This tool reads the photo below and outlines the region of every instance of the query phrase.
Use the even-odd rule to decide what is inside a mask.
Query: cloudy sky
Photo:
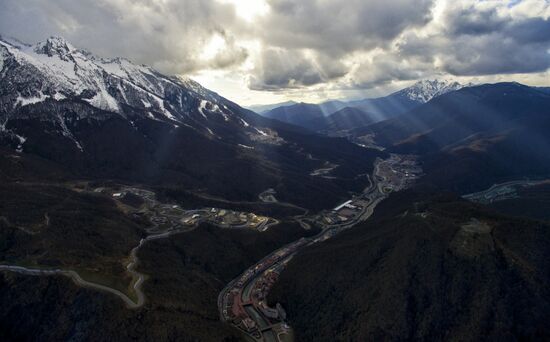
[[[357,98],[381,95],[425,78],[454,78],[460,81],[487,82],[513,80],[533,85],[550,85],[550,0],[261,0],[0,0],[0,34],[33,43],[54,35],[63,36],[75,45],[105,57],[122,56],[139,63],[148,64],[165,73],[187,75],[227,97],[244,105],[273,103],[291,100],[317,102],[330,98]]]

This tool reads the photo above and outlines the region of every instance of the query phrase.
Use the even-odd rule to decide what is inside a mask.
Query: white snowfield
[[[58,101],[70,96],[82,96],[86,91],[92,95],[82,98],[96,108],[123,114],[122,103],[136,108],[158,112],[173,121],[182,121],[183,117],[193,111],[192,104],[187,101],[198,98],[201,104],[201,115],[206,109],[206,103],[210,104],[208,108],[222,116],[228,122],[232,113],[227,109],[221,109],[218,103],[222,100],[218,95],[204,88],[190,79],[181,76],[167,77],[146,66],[134,64],[128,60],[121,58],[106,59],[97,57],[86,51],[77,49],[62,38],[52,37],[45,41],[34,45],[29,45],[13,40],[0,39],[0,69],[3,69],[6,59],[12,57],[19,65],[32,67],[47,83],[40,89],[35,89],[33,94],[19,94],[15,106],[22,106],[38,103],[50,98]]]
[[[45,100],[51,96],[43,94],[40,90],[39,95],[40,96],[30,97],[25,98],[20,96],[18,96],[14,106],[15,107],[19,105],[24,106],[31,104],[33,104],[45,101]]]
[[[0,48],[0,73],[3,69],[4,65],[4,61],[7,56],[8,56],[8,52],[4,49]]]

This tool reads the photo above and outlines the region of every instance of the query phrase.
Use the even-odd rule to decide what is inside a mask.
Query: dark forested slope
[[[270,295],[270,302],[281,302],[287,310],[299,341],[435,340],[539,340],[550,334],[547,319],[550,314],[550,291],[546,285],[550,280],[550,226],[536,221],[507,218],[451,196],[428,197],[424,194],[404,193],[395,195],[382,203],[372,219],[341,236],[305,251],[293,260]]]
[[[139,271],[149,276],[143,287],[148,300],[144,307],[130,311],[121,300],[113,295],[78,287],[65,277],[36,277],[0,272],[0,339],[4,341],[51,341],[56,340],[111,341],[115,340],[156,341],[241,341],[239,334],[220,322],[216,302],[219,291],[243,270],[279,246],[299,238],[306,233],[298,225],[282,224],[265,233],[247,231],[229,231],[206,225],[192,232],[173,236],[169,240],[154,240],[140,251]]]

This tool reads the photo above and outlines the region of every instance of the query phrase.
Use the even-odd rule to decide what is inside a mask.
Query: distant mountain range
[[[192,190],[197,189],[230,199],[257,200],[259,194],[269,188],[276,189],[279,199],[304,205],[331,206],[346,196],[348,191],[359,184],[350,181],[370,168],[376,153],[370,155],[362,148],[341,139],[332,139],[305,133],[293,126],[264,118],[206,89],[188,78],[163,75],[149,67],[135,64],[122,58],[105,59],[75,47],[62,38],[54,37],[33,46],[9,39],[0,40],[0,144],[26,154],[31,154],[59,164],[78,177],[108,178],[153,183],[179,184]],[[321,167],[327,160],[338,166],[338,181],[309,175],[314,170]],[[324,201],[305,200],[304,194],[315,194]]]
[[[294,101],[285,101],[287,102],[275,103],[277,104],[257,105],[247,106],[248,109],[260,114],[271,110],[279,107],[290,106],[298,103]]]
[[[325,132],[329,134],[333,134],[350,129],[352,127],[361,127],[373,123],[373,119],[376,115],[365,111],[357,107],[345,107],[327,116],[329,117],[323,117],[312,120],[307,123],[310,129],[317,131]]]
[[[280,106],[262,113],[265,117],[297,125],[310,130],[331,133],[350,129],[391,118],[402,114],[443,94],[460,89],[465,86],[455,81],[437,80],[427,80],[417,82],[412,86],[401,90],[384,97],[345,102],[346,101],[330,101],[319,104],[309,104],[303,103]],[[346,107],[345,111],[339,112]]]
[[[477,86],[460,84],[453,81],[423,81],[385,97],[351,102],[328,102],[331,108],[345,106],[331,113],[325,104],[298,104],[277,108],[263,115],[294,124],[312,131],[338,136],[344,136],[363,145],[380,147],[395,153],[417,154],[423,156],[430,182],[436,183],[438,187],[461,193],[478,190],[495,182],[512,177],[550,174],[550,142],[546,132],[550,131],[550,93],[547,87],[531,87],[515,83],[486,84]]]
[[[469,87],[443,95],[400,116],[361,128],[350,130],[349,135],[357,139],[367,138],[395,153],[411,153],[423,156],[429,182],[443,188],[460,193],[468,192],[484,188],[503,180],[517,177],[550,175],[550,139],[548,135],[550,128],[550,95],[540,90],[517,83],[498,83]]]

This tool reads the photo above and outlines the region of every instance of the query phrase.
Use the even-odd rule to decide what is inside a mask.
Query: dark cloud
[[[292,88],[298,88],[326,82],[344,76],[347,72],[347,68],[337,61],[333,61],[325,56],[318,56],[308,55],[303,52],[291,50],[286,50],[278,48],[269,48],[262,51],[260,59],[248,80],[249,88],[255,90],[278,90]]]
[[[421,79],[433,75],[432,63],[418,59],[411,58],[410,60],[403,59],[396,55],[382,54],[362,63],[351,79],[352,87],[362,89],[367,89],[376,87],[390,83],[394,81],[404,81]]]
[[[126,57],[139,63],[149,64],[165,73],[194,73],[207,70],[222,69],[245,78],[250,89],[276,91],[324,85],[333,88],[369,88],[400,80],[412,80],[443,74],[466,76],[545,72],[550,66],[550,5],[548,0],[491,1],[473,0],[267,0],[270,10],[257,21],[247,22],[238,16],[232,4],[218,0],[0,0],[0,34],[31,42],[42,40],[51,35],[63,35],[77,46],[86,48],[100,55]],[[214,36],[221,37],[224,46],[205,57],[203,53]]]
[[[418,0],[413,2],[406,0],[369,1],[361,0],[333,1],[305,0],[297,1],[285,0],[270,0],[271,14],[262,21],[262,27],[257,30],[257,34],[267,46],[267,50],[263,52],[257,67],[249,78],[249,88],[256,90],[278,90],[286,88],[294,88],[329,82],[342,77],[350,72],[353,66],[343,64],[340,60],[353,53],[386,46],[407,28],[426,24],[431,18],[432,0]],[[314,56],[298,51],[316,51]],[[272,47],[277,47],[286,51],[277,50]]]
[[[362,0],[330,1],[310,0],[273,0],[269,1],[271,8],[271,13],[262,23],[262,28],[258,30],[262,40],[272,46],[298,49],[303,48],[312,49],[333,56],[337,56],[355,51],[385,45],[407,28],[413,26],[422,25],[429,21],[431,14],[430,10],[433,4],[433,0],[387,0],[383,1],[373,0],[368,1]]]
[[[456,36],[465,35],[469,35],[474,36],[488,34],[502,29],[506,24],[506,20],[498,15],[496,8],[476,9],[474,5],[463,8],[456,8],[451,11],[447,11],[444,18],[444,22],[450,35]]]
[[[546,43],[546,44],[550,42],[550,19],[534,18],[530,18],[521,21],[509,24],[506,30],[506,34],[507,33],[519,43],[526,44]]]
[[[240,26],[233,6],[212,0],[159,1],[149,0],[33,0],[26,1],[14,0],[1,0],[0,5],[0,33],[33,43],[54,35],[64,36],[77,46],[89,49],[95,53],[107,56],[123,56],[138,62],[151,65],[169,73],[181,73],[210,68],[225,68],[241,63],[248,53],[241,47],[237,46],[232,32],[223,28]],[[198,57],[211,36],[221,32],[227,43],[226,47],[211,61],[203,61]]]
[[[542,44],[531,44],[520,42],[510,37],[497,33],[468,40],[461,38],[448,47],[445,54],[442,53],[443,69],[454,75],[477,75],[500,74],[525,73],[541,72],[547,70],[550,66],[550,55],[547,50],[550,49],[550,45],[540,46]]]
[[[473,76],[503,74],[544,72],[550,67],[550,20],[538,17],[515,18],[508,14],[499,14],[497,7],[479,9],[473,4],[467,7],[461,7],[459,3],[448,7],[443,17],[445,28],[442,32],[435,32],[427,37],[422,37],[413,32],[406,34],[398,45],[398,54],[408,59],[416,57],[431,56],[439,62],[434,69],[460,76]]]

